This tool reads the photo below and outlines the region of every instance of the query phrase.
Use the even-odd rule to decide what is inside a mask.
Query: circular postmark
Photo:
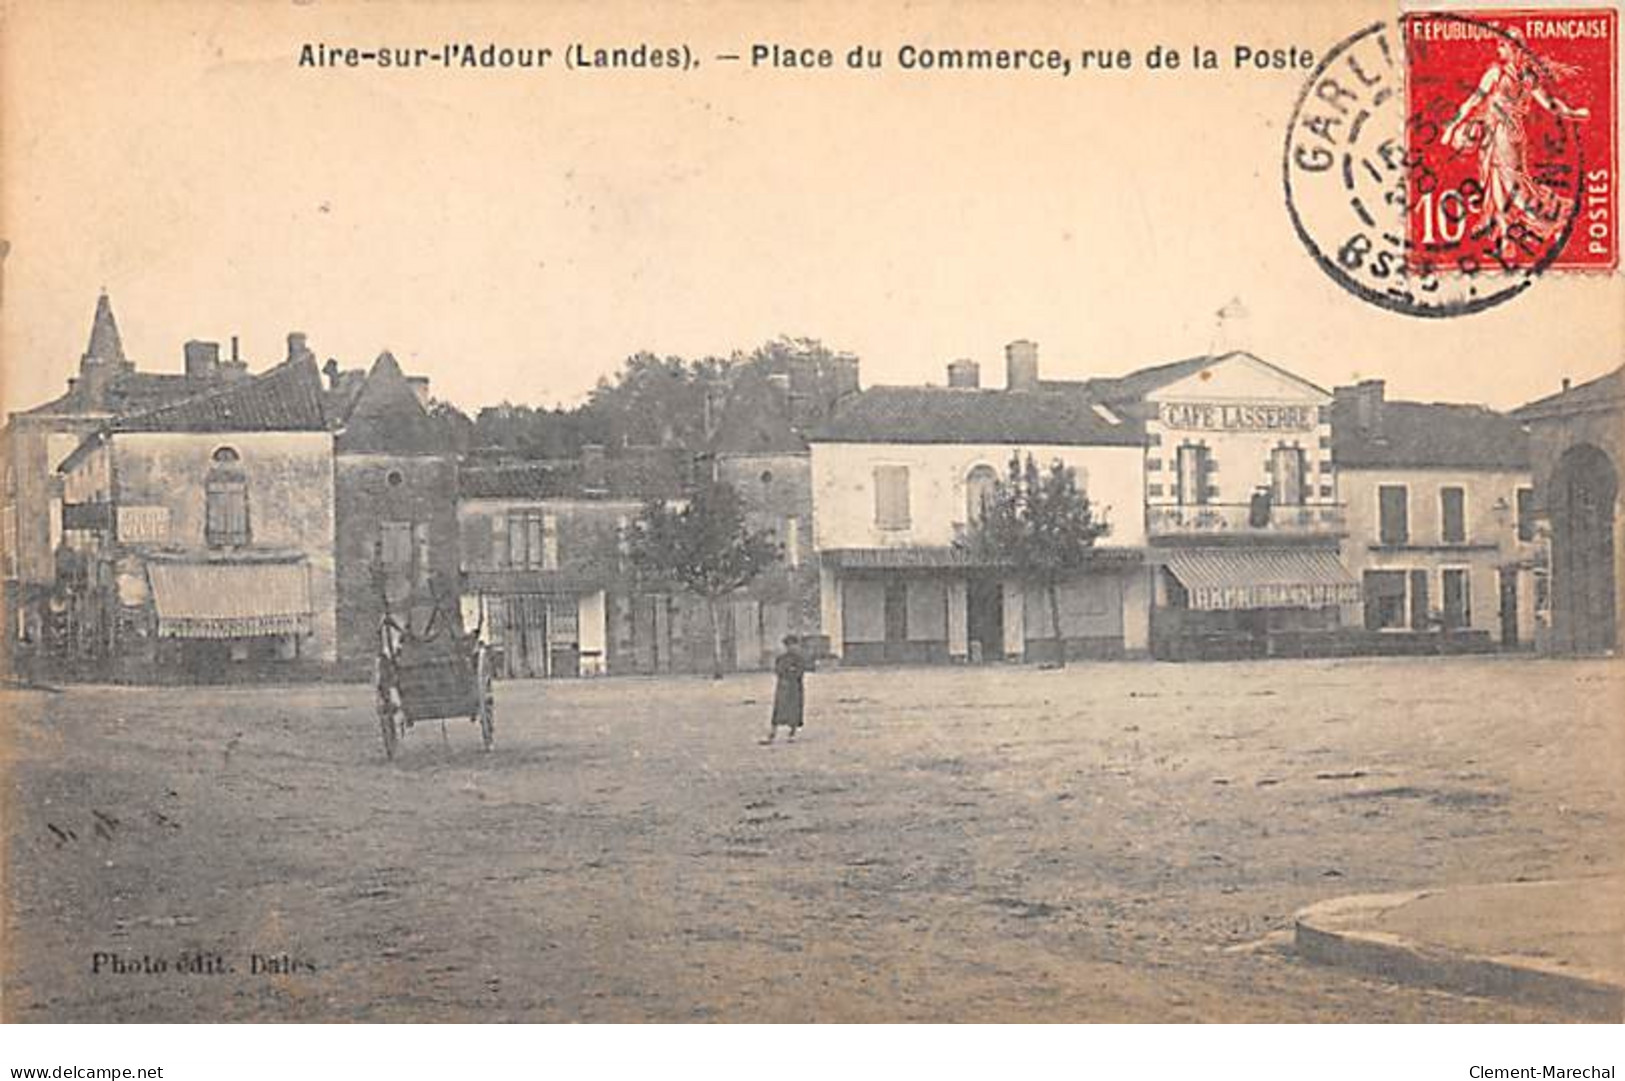
[[[1345,39],[1326,54],[1299,96],[1286,137],[1283,172],[1287,209],[1296,233],[1323,270],[1348,292],[1387,310],[1418,317],[1447,317],[1475,313],[1513,298],[1529,287],[1562,251],[1577,219],[1583,173],[1576,116],[1554,91],[1550,71],[1515,31],[1455,14],[1428,13],[1370,25]]]

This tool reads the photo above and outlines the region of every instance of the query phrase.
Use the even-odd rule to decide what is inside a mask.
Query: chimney
[[[219,342],[195,340],[189,340],[184,345],[184,373],[187,380],[204,381],[213,380],[219,374],[220,356]]]
[[[977,389],[979,385],[979,366],[973,359],[961,358],[950,362],[947,367],[948,387],[953,388]]]
[[[1038,343],[1026,340],[1017,340],[1006,345],[1006,356],[1007,366],[1006,389],[1010,391],[1030,391],[1038,389],[1039,374],[1038,363]]]
[[[287,360],[292,361],[308,358],[314,361],[314,352],[308,348],[307,334],[299,331],[292,331],[287,334]]]
[[[247,363],[240,358],[238,336],[231,336],[230,359],[218,362],[217,371],[221,378],[230,380],[247,376]]]
[[[833,400],[837,402],[860,391],[860,362],[858,357],[843,353],[830,358],[830,366],[833,396]]]
[[[426,376],[407,376],[407,381],[420,405],[427,408],[430,397],[430,378]]]
[[[1570,390],[1571,386],[1571,378],[1565,375],[1561,380],[1561,391],[1566,392]]]
[[[1352,410],[1355,424],[1361,433],[1374,437],[1381,437],[1383,430],[1383,407],[1385,396],[1385,381],[1380,379],[1367,379],[1355,385],[1334,388],[1334,401],[1343,403]]]
[[[340,368],[335,358],[329,357],[321,369],[328,381],[329,390],[336,391],[339,385]]]

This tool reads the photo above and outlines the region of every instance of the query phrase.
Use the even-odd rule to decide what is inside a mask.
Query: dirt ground
[[[7,942],[5,1017],[18,1021],[344,1020],[599,1020],[1556,1021],[1539,1010],[1391,985],[1299,961],[1275,942],[1296,908],[1334,895],[1620,871],[1625,860],[1625,680],[1617,663],[1464,658],[1206,665],[1080,664],[1063,671],[908,669],[816,673],[808,677],[809,725],[798,743],[761,747],[771,676],[498,684],[497,749],[486,755],[468,721],[417,726],[394,764],[384,762],[368,688],[89,689],[5,693]]]

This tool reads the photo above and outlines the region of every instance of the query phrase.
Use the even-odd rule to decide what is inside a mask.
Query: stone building
[[[1334,455],[1349,526],[1342,549],[1345,564],[1362,584],[1363,608],[1355,625],[1389,638],[1392,649],[1425,645],[1402,640],[1417,634],[1440,644],[1436,631],[1455,638],[1450,648],[1533,646],[1537,632],[1537,611],[1543,604],[1546,552],[1536,532],[1528,436],[1516,420],[1479,406],[1386,400],[1383,380],[1368,380],[1356,386],[1336,388],[1333,411]],[[1376,640],[1366,648],[1380,652],[1385,642]]]
[[[185,371],[176,374],[144,371],[127,358],[109,297],[104,292],[97,300],[87,347],[65,394],[31,409],[10,414],[0,437],[0,570],[3,628],[0,663],[17,670],[54,665],[65,658],[69,642],[84,632],[72,625],[70,611],[56,591],[57,554],[61,544],[62,497],[56,468],[88,436],[113,420],[197,394],[245,372],[244,364],[220,361],[216,347],[211,364],[198,347],[208,343],[189,343]]]
[[[1136,487],[1153,574],[1150,644],[1154,657],[1174,659],[1261,655],[1337,629],[1359,602],[1359,587],[1338,561],[1338,545],[1347,527],[1333,459],[1329,393],[1286,370],[1241,351],[1162,364],[1120,376],[1070,382],[1037,380],[1036,356],[1024,356],[1020,372],[1043,389],[1078,395],[1140,433],[1143,446]]]
[[[215,390],[113,421],[84,440],[60,465],[62,497],[58,585],[80,631],[71,646],[75,673],[101,671],[120,679],[227,680],[331,668],[337,658],[334,565],[333,437],[326,424],[319,375],[310,360],[285,362],[259,376],[228,379]],[[190,343],[188,365],[218,363],[217,350]]]
[[[1621,466],[1625,461],[1625,367],[1574,387],[1565,380],[1562,392],[1524,405],[1512,414],[1529,428],[1535,512],[1549,527],[1551,540],[1551,634],[1549,649],[1566,653],[1606,653],[1618,650],[1620,623],[1625,612],[1625,544],[1619,482]]]
[[[406,376],[393,356],[385,351],[360,379],[329,369],[328,416],[335,433],[335,524],[339,663],[349,676],[370,674],[379,646],[379,626],[387,605],[390,617],[421,632],[437,608],[454,619],[458,602],[457,457],[442,428],[433,422],[426,409],[427,381]],[[302,335],[291,335],[289,357],[309,354]]]
[[[843,664],[968,662],[1053,657],[1058,646],[1038,590],[1002,566],[981,563],[956,545],[994,481],[1004,476],[1013,454],[1030,453],[1043,464],[1055,459],[1074,469],[1080,487],[1113,528],[1098,546],[1098,563],[1060,589],[1061,638],[1068,657],[1132,655],[1146,651],[1148,602],[1140,480],[1144,429],[1140,422],[1097,408],[1082,395],[1044,391],[1037,386],[1036,346],[1014,342],[1007,354],[1007,390],[981,389],[975,366],[961,360],[951,367],[949,387],[878,387],[850,396],[825,426],[810,437],[814,542],[820,566],[821,633]]]
[[[463,617],[467,626],[479,626],[497,654],[499,674],[509,678],[549,678],[698,670],[709,665],[710,629],[697,623],[683,597],[640,591],[630,565],[624,537],[647,499],[678,499],[686,479],[686,462],[681,455],[663,450],[633,451],[610,459],[600,447],[588,447],[579,460],[464,464],[460,472],[457,503]]]

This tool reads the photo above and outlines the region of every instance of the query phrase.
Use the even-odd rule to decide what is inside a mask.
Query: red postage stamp
[[[1410,13],[1404,19],[1407,109],[1406,155],[1410,189],[1406,200],[1407,262],[1426,271],[1492,271],[1537,263],[1545,270],[1607,270],[1619,266],[1617,108],[1617,13],[1608,8]]]

